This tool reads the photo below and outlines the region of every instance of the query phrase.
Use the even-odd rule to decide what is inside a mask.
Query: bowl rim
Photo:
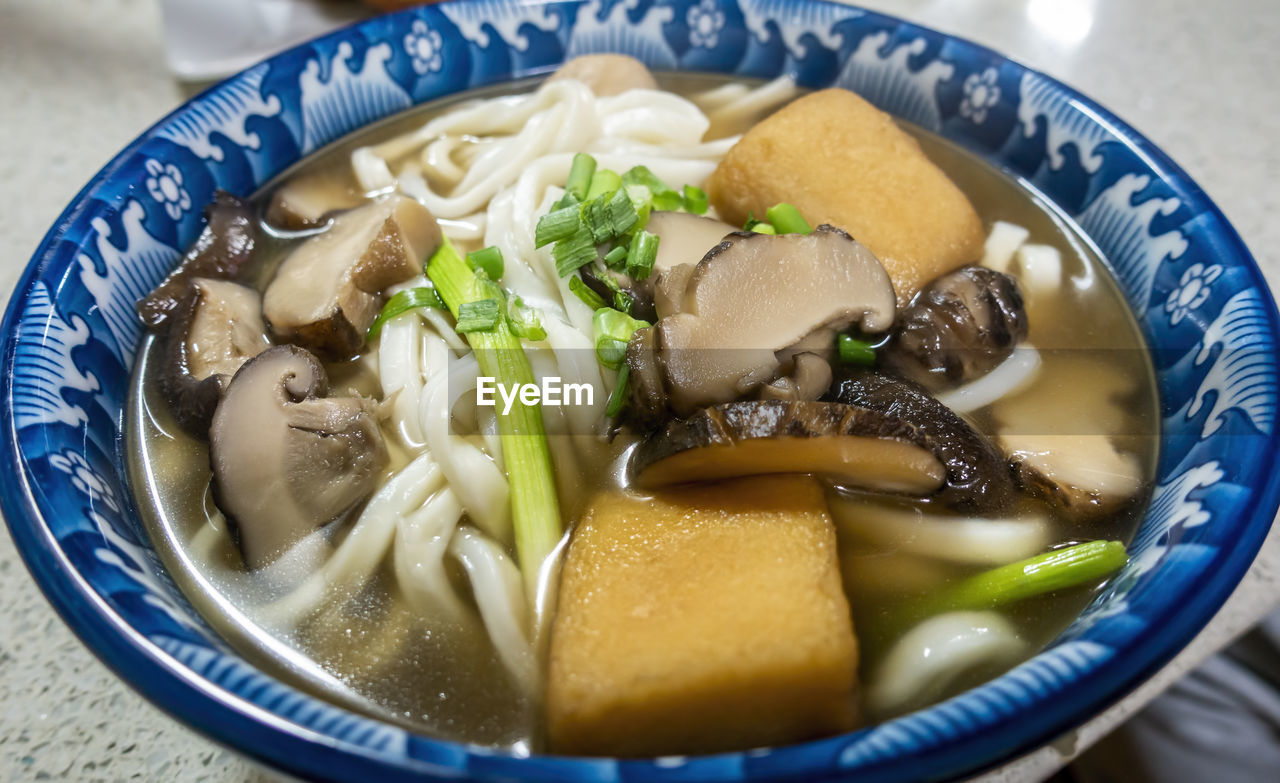
[[[422,775],[537,778],[551,774],[583,778],[603,763],[617,766],[627,779],[662,778],[652,760],[536,754],[527,758],[411,732],[410,736],[458,751],[451,765],[410,758],[394,759],[314,731],[268,711],[194,673],[165,655],[112,608],[73,565],[57,542],[36,502],[40,490],[25,472],[11,400],[18,320],[56,245],[88,204],[88,196],[118,171],[161,128],[196,101],[222,91],[246,71],[297,54],[319,42],[333,41],[382,19],[413,16],[413,8],[358,21],[290,47],[187,98],[124,146],[80,189],[50,227],[17,280],[0,326],[4,372],[0,372],[0,415],[4,420],[0,470],[13,477],[0,483],[0,507],[19,554],[36,584],[80,641],[122,681],[173,718],[230,749],[281,770],[319,780],[361,779],[376,771],[393,779],[419,779]],[[1272,470],[1280,453],[1280,430],[1274,428],[1267,436],[1265,481],[1253,491],[1240,515],[1242,535],[1202,567],[1205,575],[1215,577],[1207,589],[1183,588],[1187,600],[1151,617],[1149,632],[1116,651],[1133,665],[1119,667],[1114,659],[1084,674],[1058,702],[1070,702],[1050,719],[1047,712],[1010,718],[976,738],[931,749],[927,760],[902,755],[858,773],[871,780],[974,774],[1006,763],[1077,727],[1125,697],[1179,653],[1210,621],[1245,576],[1271,527],[1280,498],[1280,472]],[[1239,258],[1250,285],[1261,297],[1271,335],[1280,337],[1280,322],[1274,297],[1252,253],[1216,203],[1175,161],[1137,130],[1081,91],[990,47],[889,14],[829,0],[797,0],[796,5],[837,5],[876,20],[926,31],[1039,78],[1088,111],[1126,143],[1164,181],[1178,183],[1195,205],[1218,222],[1219,236]],[[782,778],[805,779],[843,774],[828,753],[809,753],[806,763],[787,768]],[[778,747],[772,751],[834,751],[851,733]],[[509,765],[482,773],[469,765],[474,759],[507,759]],[[519,70],[493,83],[502,84],[550,71],[546,68]],[[691,763],[743,757],[743,752],[688,757]],[[552,5],[560,0],[517,0],[523,5]],[[136,516],[131,493],[124,499],[130,515]],[[981,765],[966,764],[964,757],[983,756]],[[118,458],[124,449],[123,434],[114,443]],[[719,767],[710,766],[702,780],[713,779]],[[444,92],[446,98],[471,88]]]

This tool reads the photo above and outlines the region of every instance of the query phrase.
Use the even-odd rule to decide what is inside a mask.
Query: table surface
[[[1248,243],[1274,289],[1280,277],[1280,153],[1275,142],[1280,94],[1273,81],[1280,72],[1280,4],[1265,0],[873,0],[866,5],[984,43],[1082,90],[1129,121],[1177,160],[1220,206]],[[0,214],[0,300],[2,304],[46,229],[89,177],[129,140],[188,96],[190,89],[176,83],[165,69],[158,4],[152,0],[5,0],[0,7],[0,177],[7,191]],[[0,780],[258,780],[264,773],[164,716],[117,680],[75,639],[45,601],[20,562],[7,531],[0,533]],[[992,780],[1041,779],[1141,707],[1183,673],[1224,645],[1280,602],[1280,529],[1278,525],[1244,581],[1208,627],[1172,663],[1116,706],[1047,747],[989,774]]]

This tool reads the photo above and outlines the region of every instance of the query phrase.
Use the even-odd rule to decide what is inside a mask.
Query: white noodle
[[[1027,387],[1038,375],[1042,362],[1039,351],[1028,342],[1013,351],[1007,359],[985,375],[969,383],[954,389],[938,393],[935,399],[959,414],[966,414],[984,407],[1006,396],[1011,395]]]
[[[947,685],[968,671],[1006,666],[1026,654],[1028,649],[1007,620],[997,613],[960,611],[936,616],[924,621],[903,635],[889,651],[871,681],[867,691],[867,707],[876,715],[896,714],[929,702],[945,691]]]
[[[538,676],[536,658],[529,637],[529,619],[522,578],[518,567],[502,549],[473,529],[463,525],[449,543],[449,551],[467,573],[481,618],[499,656],[508,670],[526,690],[532,692],[537,688]]]
[[[1040,518],[1002,518],[956,517],[929,513],[917,506],[892,506],[838,497],[831,502],[831,511],[842,532],[851,533],[864,542],[914,555],[969,565],[1002,565],[1036,555],[1049,547],[1051,532],[1047,520]]]

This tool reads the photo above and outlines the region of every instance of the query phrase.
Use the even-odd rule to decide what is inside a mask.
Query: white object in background
[[[181,80],[202,81],[228,76],[286,48],[368,16],[371,12],[367,7],[352,1],[312,0],[162,0],[166,56],[171,72]]]

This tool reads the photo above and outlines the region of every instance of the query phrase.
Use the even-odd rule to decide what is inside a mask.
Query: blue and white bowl
[[[1145,138],[1074,90],[982,47],[886,16],[816,0],[479,0],[443,3],[365,22],[274,57],[191,100],[124,149],[76,197],[47,235],[17,287],[4,321],[0,404],[5,412],[0,495],[13,538],[38,582],[72,629],[121,677],[171,714],[228,746],[294,774],[330,780],[410,780],[429,776],[587,781],[815,778],[854,776],[867,781],[946,777],[982,768],[1047,741],[1111,704],[1174,655],[1209,619],[1247,570],[1276,512],[1277,312],[1259,270],[1236,233],[1197,185]],[[887,111],[955,141],[1040,189],[1094,241],[1108,259],[1148,342],[1157,371],[1163,431],[1157,488],[1124,572],[1049,649],[1000,678],[929,709],[846,735],[783,748],[683,759],[636,761],[510,756],[421,736],[338,708],[275,680],[244,661],[202,621],[162,569],[135,513],[122,465],[121,419],[140,331],[131,304],[159,281],[201,229],[201,208],[218,188],[247,195],[303,156],[369,122],[450,93],[549,71],[569,57],[602,50],[632,54],[659,70],[690,70],[768,78],[789,72],[805,86],[849,86]]]

